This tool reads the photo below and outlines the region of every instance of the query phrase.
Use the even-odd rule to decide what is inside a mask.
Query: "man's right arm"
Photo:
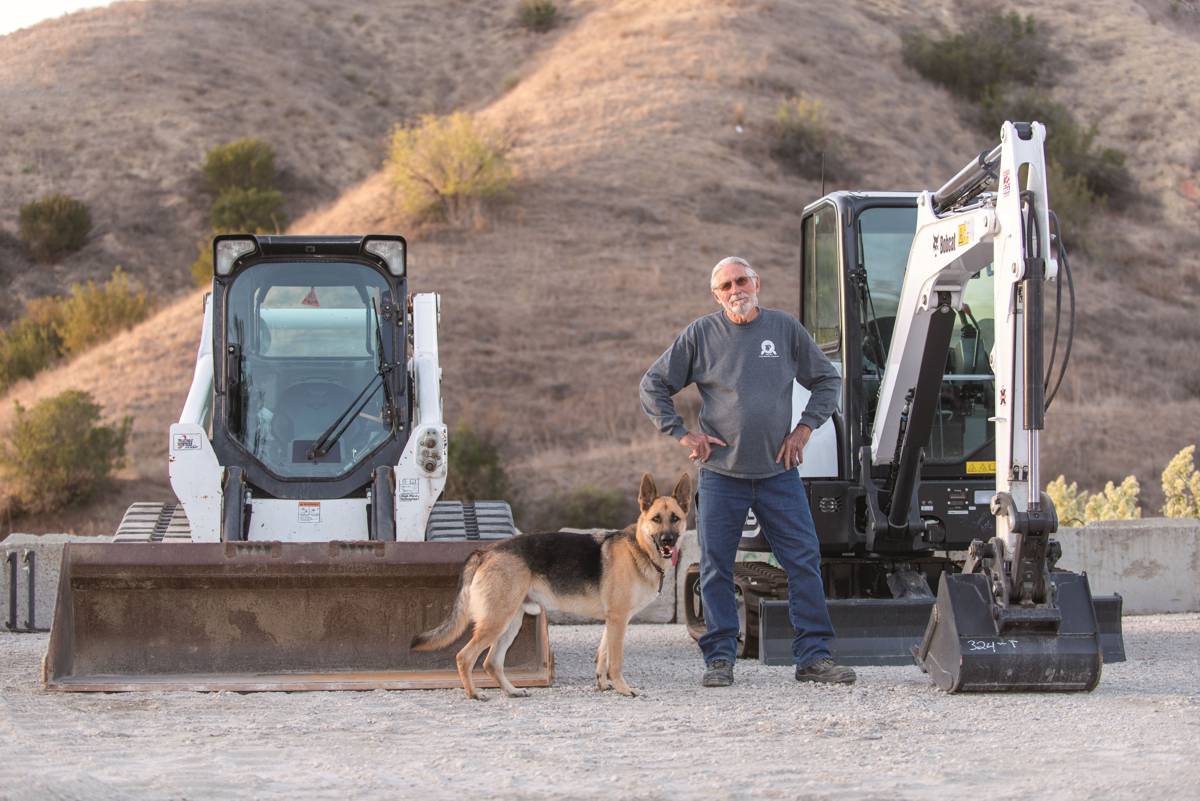
[[[685,331],[674,342],[650,367],[641,379],[639,391],[642,409],[661,431],[678,440],[686,434],[687,430],[674,405],[673,396],[692,383],[692,364],[694,353],[694,344],[688,335],[690,331]]]

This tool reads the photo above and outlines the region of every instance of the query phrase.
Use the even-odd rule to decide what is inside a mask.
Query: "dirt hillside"
[[[243,137],[258,137],[275,146],[280,182],[291,218],[334,197],[380,167],[392,125],[421,115],[484,105],[517,75],[524,61],[546,41],[517,27],[512,11],[499,3],[366,0],[348,6],[326,0],[148,0],[75,13],[0,37],[0,244],[0,279],[11,299],[60,292],[69,281],[106,277],[118,263],[160,295],[178,292],[189,284],[187,269],[208,229],[209,197],[198,176],[205,152],[214,146]],[[87,246],[55,265],[33,265],[15,243],[19,205],[51,192],[65,192],[88,203],[95,225]],[[0,307],[0,323],[21,312],[19,302]]]
[[[688,320],[709,310],[707,271],[720,256],[739,252],[761,268],[765,305],[796,311],[799,211],[822,187],[781,170],[768,153],[768,126],[778,102],[801,91],[821,100],[849,167],[833,188],[908,189],[935,188],[989,143],[963,120],[952,97],[903,66],[899,35],[910,28],[958,24],[961,3],[854,0],[834,6],[801,2],[594,2],[564,3],[564,23],[521,62],[517,54],[532,49],[493,3],[445,3],[452,29],[436,25],[437,3],[390,4],[388,23],[423,43],[427,65],[460,82],[447,87],[399,71],[378,86],[399,99],[407,86],[422,86],[427,108],[472,107],[513,134],[519,179],[512,195],[472,229],[432,231],[413,237],[411,271],[414,288],[443,293],[443,356],[448,419],[495,431],[505,444],[508,470],[530,504],[574,485],[632,486],[644,468],[665,477],[687,467],[683,451],[654,432],[637,407],[636,379]],[[1192,122],[1200,116],[1200,93],[1183,64],[1200,64],[1200,40],[1188,5],[1102,1],[1011,4],[1049,29],[1065,65],[1052,96],[1100,128],[1100,143],[1126,152],[1140,198],[1127,212],[1099,212],[1087,250],[1072,258],[1081,312],[1070,378],[1050,414],[1044,473],[1063,472],[1091,487],[1135,471],[1143,483],[1148,515],[1157,512],[1158,473],[1177,449],[1200,438],[1200,368],[1193,357],[1200,283],[1199,197],[1200,163]],[[150,322],[96,351],[96,355],[15,388],[0,405],[0,424],[16,397],[26,404],[68,385],[87,387],[116,414],[138,408],[129,482],[163,481],[165,428],[182,403],[195,350],[199,302],[189,296]],[[383,132],[403,114],[388,107],[369,143],[340,138],[334,117],[270,130],[295,168],[341,158],[344,183],[303,197],[330,199],[295,221],[296,233],[409,229],[394,207],[387,175],[377,171]],[[487,18],[473,34],[511,49],[510,61],[495,55],[463,64],[465,19]],[[120,499],[76,513],[75,526],[109,531]],[[154,346],[171,373],[142,376],[120,371]],[[307,72],[291,79],[297,97],[319,96],[328,76],[309,87]],[[15,44],[0,38],[0,78],[11,73]],[[182,105],[173,125],[203,128],[203,116]],[[218,28],[199,10],[187,36]],[[131,6],[110,9],[127,27],[139,25]],[[209,140],[198,139],[184,163],[195,165]],[[100,29],[107,25],[104,11],[82,15]],[[185,6],[151,0],[146,8],[180,11]],[[48,30],[67,37],[73,16]],[[233,83],[247,65],[225,65]],[[265,5],[246,4],[244,14],[265,13]],[[299,4],[318,17],[322,5]],[[388,37],[382,20],[372,34]]]

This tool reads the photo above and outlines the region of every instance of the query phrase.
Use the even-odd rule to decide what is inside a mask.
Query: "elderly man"
[[[746,260],[730,256],[717,263],[711,274],[710,289],[721,310],[693,321],[643,376],[640,388],[642,408],[661,430],[677,439],[700,462],[698,528],[701,557],[701,591],[707,631],[698,641],[707,666],[701,684],[711,687],[732,685],[738,628],[732,567],[748,510],[753,509],[773,552],[788,576],[790,620],[795,630],[793,650],[798,681],[853,683],[855,671],[833,663],[828,644],[833,635],[820,574],[819,544],[804,487],[796,469],[812,431],[822,424],[835,409],[841,378],[801,324],[787,312],[758,307],[761,280]],[[671,397],[690,384],[696,384],[702,399],[698,431],[687,431]],[[797,427],[790,426],[793,379],[812,391]]]

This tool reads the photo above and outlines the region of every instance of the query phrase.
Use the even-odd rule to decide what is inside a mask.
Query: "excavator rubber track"
[[[42,673],[47,690],[67,692],[173,690],[202,691],[284,691],[460,688],[453,656],[468,637],[442,651],[423,653],[410,650],[412,637],[440,623],[451,611],[466,558],[485,543],[477,541],[379,542],[71,543],[64,549],[56,610]],[[506,673],[515,686],[549,687],[554,675],[545,614],[527,616],[506,657]],[[496,687],[495,681],[476,665],[474,680],[479,687]]]

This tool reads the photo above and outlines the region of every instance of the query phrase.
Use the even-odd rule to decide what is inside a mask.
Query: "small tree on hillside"
[[[553,0],[521,0],[519,8],[519,18],[522,25],[528,30],[539,33],[546,32],[553,28],[559,18],[557,8]]]
[[[284,199],[282,193],[273,189],[249,188],[230,188],[221,193],[214,202],[211,213],[211,222],[216,230],[235,232],[266,232],[277,233],[286,227],[287,221],[282,211]]]
[[[92,281],[71,286],[69,296],[62,303],[62,317],[56,324],[56,331],[61,339],[64,356],[77,354],[111,338],[118,332],[131,327],[149,315],[150,305],[145,292],[136,290],[131,287],[123,270],[116,266],[108,282],[98,285]]]
[[[834,160],[833,139],[828,128],[820,101],[801,95],[781,102],[777,108],[774,120],[771,153],[786,169],[808,178],[820,178],[823,172],[831,174]]]
[[[39,298],[28,303],[24,315],[0,333],[0,393],[21,379],[30,378],[56,361],[61,355],[62,344],[56,328],[62,317],[61,307],[55,298]]]
[[[1140,485],[1135,477],[1131,475],[1125,478],[1119,486],[1114,486],[1112,481],[1107,482],[1102,492],[1093,495],[1087,502],[1085,508],[1085,519],[1089,522],[1107,520],[1141,519],[1141,510],[1139,504]]]
[[[1081,526],[1086,524],[1085,509],[1087,498],[1087,493],[1079,489],[1076,482],[1067,483],[1063,474],[1046,486],[1046,492],[1053,502],[1057,516],[1061,524],[1069,526]]]
[[[449,438],[447,481],[444,491],[445,497],[464,501],[508,499],[512,491],[509,480],[501,459],[500,447],[493,437],[488,433],[479,434],[467,425],[459,425]]]
[[[1172,518],[1200,517],[1200,475],[1194,463],[1195,445],[1189,445],[1174,456],[1162,473],[1162,487],[1164,496],[1163,515]]]
[[[79,390],[69,390],[59,395],[42,401],[29,410],[16,403],[16,418],[11,428],[0,441],[0,476],[9,502],[22,512],[41,513],[56,511],[73,502],[88,498],[111,473],[123,464],[132,418],[126,417],[117,425],[100,425],[101,407],[94,402],[90,394]]]
[[[91,215],[86,205],[81,201],[63,194],[50,194],[20,207],[18,229],[20,239],[25,243],[34,259],[41,262],[51,262],[63,255],[79,250],[85,243],[92,227]]]
[[[203,171],[208,188],[215,196],[231,189],[273,189],[276,181],[275,154],[273,147],[269,143],[253,138],[245,138],[214,147],[207,152],[203,166]]]
[[[477,213],[482,201],[506,191],[513,181],[513,172],[507,157],[511,144],[500,134],[484,126],[467,113],[459,112],[445,117],[423,116],[417,126],[396,128],[393,133],[390,163],[403,210],[417,221],[447,221],[458,225]]]

